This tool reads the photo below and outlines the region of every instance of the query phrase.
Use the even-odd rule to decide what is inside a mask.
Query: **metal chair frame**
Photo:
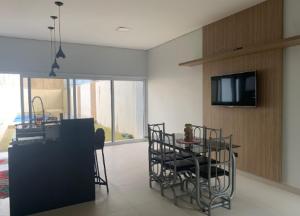
[[[149,147],[148,151],[149,155],[149,185],[152,189],[152,182],[155,181],[160,185],[161,195],[164,196],[164,191],[166,188],[170,188],[173,190],[175,183],[173,177],[173,175],[180,180],[180,184],[181,186],[183,181],[181,176],[176,173],[172,172],[165,167],[166,162],[174,161],[174,162],[178,159],[185,159],[182,157],[180,157],[180,152],[177,152],[174,147],[175,143],[175,134],[168,134],[164,133],[165,129],[164,127],[164,123],[160,124],[148,125],[148,131]],[[175,196],[175,191],[173,195]]]
[[[235,169],[233,166],[233,157],[232,145],[231,141],[232,137],[231,135],[227,137],[222,137],[222,129],[205,128],[204,138],[204,145],[207,149],[208,164],[203,166],[197,166],[198,170],[198,174],[201,179],[202,180],[197,182],[200,191],[199,192],[201,200],[197,197],[196,201],[201,210],[206,213],[210,216],[212,208],[220,207],[231,208],[231,202],[233,191],[233,169]],[[207,177],[203,177],[200,172],[204,170],[208,173]],[[205,198],[208,202],[204,202]]]
[[[162,186],[162,181],[163,183],[162,176],[162,163],[163,163],[161,142],[162,138],[162,131],[160,127],[156,125],[154,126],[156,127],[150,127],[152,126],[148,125],[148,138],[149,142],[148,149],[149,171],[149,185],[151,189],[152,187],[152,181],[156,182]],[[153,128],[157,129],[159,130],[154,130]],[[160,124],[163,125],[165,124]]]
[[[176,193],[176,187],[180,187],[182,192],[183,190],[184,192],[184,181],[187,176],[190,176],[190,169],[193,165],[182,168],[182,166],[180,169],[180,163],[183,162],[187,162],[193,164],[192,161],[191,161],[183,156],[183,152],[178,150],[175,145],[176,139],[175,141],[175,136],[174,132],[173,134],[164,133],[163,136],[164,137],[162,142],[163,154],[163,159],[167,156],[166,152],[174,152],[172,155],[172,160],[168,161],[164,160],[164,162],[162,165],[163,169],[162,170],[163,179],[164,179],[162,187],[162,194],[164,194],[164,190],[168,188],[170,188],[171,189],[173,193],[174,203],[177,204],[177,198],[179,197]],[[172,162],[172,166],[167,165]],[[183,194],[179,196],[182,196],[187,194]]]

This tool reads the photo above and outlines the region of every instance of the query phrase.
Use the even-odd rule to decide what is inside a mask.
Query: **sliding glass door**
[[[76,80],[76,118],[94,118],[95,122],[95,129],[99,128],[103,128],[105,131],[105,141],[108,142],[112,141],[112,134],[111,101],[111,80]]]
[[[120,141],[138,139],[144,138],[145,113],[144,82],[142,81],[122,81],[100,80],[76,80],[76,88],[75,92],[76,96],[76,118],[95,118],[95,128],[104,128],[106,136],[106,142],[115,141]]]
[[[145,110],[144,103],[145,105],[144,96],[144,81],[114,81],[114,96],[115,118],[115,139],[116,141],[132,139],[142,139],[144,136],[144,108]]]

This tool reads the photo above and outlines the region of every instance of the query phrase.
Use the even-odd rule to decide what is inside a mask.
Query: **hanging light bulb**
[[[62,49],[61,38],[61,18],[60,9],[62,5],[63,7],[63,2],[57,1],[55,1],[55,3],[58,7],[59,21],[59,41],[60,39],[59,49],[57,53],[56,54],[56,58],[64,58],[66,57]]]
[[[58,69],[56,70],[60,69],[60,67],[58,63],[57,62],[56,58],[55,58],[53,63],[52,66],[53,69]]]
[[[56,73],[55,73],[53,68],[51,68],[51,70],[49,74],[50,77],[56,77]]]
[[[59,69],[60,67],[57,62],[56,57],[56,24],[55,26],[56,22],[57,16],[51,16],[49,17],[53,19],[53,25],[54,29],[53,30],[54,34],[53,39],[54,53],[55,53],[54,57],[54,61],[52,65],[52,69]]]
[[[53,35],[52,37],[53,33],[54,27],[50,26],[48,28],[50,32],[50,58],[51,64],[53,60],[52,61],[53,55]],[[51,70],[49,74],[50,78],[51,77],[57,76],[56,75],[52,66],[51,65]]]

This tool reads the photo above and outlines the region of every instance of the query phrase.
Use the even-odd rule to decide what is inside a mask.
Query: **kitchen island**
[[[95,200],[94,171],[94,119],[77,119],[75,120],[61,120],[59,127],[59,135],[57,139],[51,140],[46,138],[23,142],[19,141],[13,142],[9,149],[9,174],[10,212],[12,216],[26,215],[57,208],[84,202]]]

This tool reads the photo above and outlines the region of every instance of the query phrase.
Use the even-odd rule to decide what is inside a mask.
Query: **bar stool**
[[[105,163],[104,150],[103,152],[104,147],[105,137],[105,133],[103,129],[102,128],[98,128],[95,133],[95,142],[94,147],[95,165],[94,167],[95,171],[95,184],[102,185],[106,185],[107,193],[109,193],[108,183],[107,178],[106,167]],[[98,161],[97,154],[97,150],[101,150],[102,154],[103,164],[105,179],[101,178],[100,174]]]

